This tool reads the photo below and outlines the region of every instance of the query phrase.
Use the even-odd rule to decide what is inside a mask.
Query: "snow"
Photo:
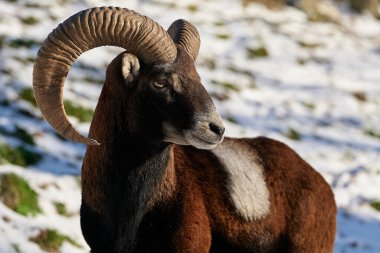
[[[13,172],[25,178],[39,195],[39,202],[44,212],[35,217],[18,215],[0,202],[0,253],[16,253],[14,245],[18,245],[21,252],[45,252],[28,239],[42,229],[51,228],[71,237],[83,247],[78,248],[66,242],[61,248],[61,252],[89,252],[81,233],[79,223],[80,187],[78,180],[85,147],[60,139],[42,118],[40,112],[28,102],[20,99],[18,95],[22,88],[31,87],[33,62],[21,60],[35,57],[39,46],[16,48],[9,47],[10,40],[22,38],[42,42],[49,32],[69,16],[86,8],[105,5],[126,7],[151,17],[166,28],[176,19],[184,18],[197,25],[202,41],[198,63],[198,69],[207,90],[213,95],[215,103],[224,118],[228,136],[251,136],[264,135],[284,142],[293,148],[307,161],[323,175],[333,188],[339,211],[335,253],[363,253],[380,252],[380,212],[370,206],[371,201],[380,200],[380,138],[368,133],[380,133],[380,23],[369,16],[344,13],[340,24],[309,22],[305,13],[291,7],[278,11],[272,11],[253,3],[244,8],[239,1],[162,0],[130,1],[35,1],[19,0],[15,3],[0,1],[0,38],[5,38],[0,53],[0,101],[6,99],[10,105],[0,104],[0,129],[12,130],[16,126],[21,126],[34,136],[36,144],[32,149],[43,155],[43,161],[25,168],[8,164],[0,164],[0,175]],[[122,49],[102,47],[83,54],[70,72],[65,87],[65,97],[89,108],[95,108],[102,84],[93,84],[85,80],[87,76],[98,81],[104,79],[106,66]],[[248,57],[248,49],[266,48],[269,56],[253,58]],[[71,217],[59,216],[54,207],[53,202],[63,202]],[[0,130],[0,142],[13,146],[22,143],[16,138],[4,135]],[[84,134],[88,133],[89,124],[70,118],[76,127]],[[35,25],[23,24],[21,17],[36,17],[38,21]],[[298,141],[287,136],[291,128],[301,136]],[[220,83],[231,83],[236,89],[223,87]],[[34,117],[27,116],[19,110],[29,111]],[[40,7],[27,7],[34,4]]]

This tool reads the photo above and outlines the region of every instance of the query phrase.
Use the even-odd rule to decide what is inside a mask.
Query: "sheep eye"
[[[165,80],[161,80],[159,81],[154,81],[153,84],[155,88],[161,89],[166,87],[167,85],[166,81]]]

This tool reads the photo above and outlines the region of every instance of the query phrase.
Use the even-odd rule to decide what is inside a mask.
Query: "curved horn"
[[[33,86],[37,102],[42,113],[46,119],[55,129],[60,134],[64,137],[73,141],[90,145],[97,145],[98,141],[81,136],[74,128],[69,121],[65,112],[63,104],[63,85],[71,66],[78,57],[83,53],[93,48],[108,45],[121,47],[134,54],[146,64],[154,64],[169,63],[174,61],[177,53],[175,44],[165,30],[151,19],[127,9],[111,7],[103,7],[99,8],[94,8],[82,11],[72,16],[66,20],[50,33],[38,53],[33,72]]]
[[[200,37],[198,32],[196,28],[189,22],[185,20],[181,19],[179,19],[172,23],[170,27],[168,28],[168,32],[172,38],[175,43],[182,46],[185,50],[192,58],[195,61],[198,55],[200,46]]]

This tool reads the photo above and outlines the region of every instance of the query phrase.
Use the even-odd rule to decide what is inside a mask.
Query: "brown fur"
[[[211,153],[187,147],[176,146],[175,155],[178,184],[186,196],[185,206],[188,213],[184,219],[190,219],[193,225],[189,225],[189,235],[200,234],[207,229],[195,226],[198,217],[203,211],[205,205],[207,212],[203,219],[205,224],[210,223],[209,231],[220,239],[226,241],[214,250],[231,249],[228,252],[332,252],[335,233],[335,219],[336,209],[331,190],[322,177],[288,147],[282,143],[261,137],[254,139],[243,139],[238,141],[249,142],[260,155],[260,158],[264,161],[265,175],[271,194],[271,214],[259,221],[247,222],[238,217],[230,203],[226,191],[224,170],[218,166],[218,161],[213,160]]]
[[[171,147],[170,154],[170,160],[165,172],[163,179],[154,191],[154,193],[150,200],[149,205],[150,209],[153,209],[154,207],[157,203],[159,204],[167,202],[171,200],[172,200],[174,194],[177,181],[175,172],[174,155],[174,149],[175,148]]]
[[[192,252],[196,253],[217,252],[261,252],[324,253],[333,252],[335,233],[335,225],[336,208],[332,191],[324,179],[292,150],[282,143],[262,137],[251,139],[233,139],[237,143],[247,143],[253,155],[257,155],[263,169],[263,174],[270,193],[270,212],[262,219],[247,221],[237,213],[231,201],[228,189],[228,176],[220,161],[211,151],[201,150],[191,147],[158,142],[151,142],[137,131],[145,126],[138,124],[137,108],[145,101],[130,95],[120,74],[120,56],[113,61],[107,71],[107,79],[96,110],[90,132],[90,137],[97,139],[102,145],[88,147],[82,169],[82,181],[83,189],[81,215],[81,223],[84,236],[94,253],[105,252],[115,253],[128,252]]]

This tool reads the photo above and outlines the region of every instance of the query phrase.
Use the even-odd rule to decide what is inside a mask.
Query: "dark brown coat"
[[[102,146],[88,146],[82,170],[82,179],[83,191],[81,213],[81,222],[83,234],[93,253],[151,252],[263,252],[324,253],[333,252],[336,221],[336,208],[332,191],[324,179],[292,150],[282,143],[262,137],[251,139],[227,139],[218,147],[228,149],[225,143],[231,142],[248,148],[257,157],[260,162],[266,186],[269,191],[270,210],[264,218],[248,220],[240,216],[231,200],[229,170],[234,168],[226,168],[212,150],[201,150],[188,146],[181,146],[153,140],[147,132],[147,126],[139,123],[139,117],[144,117],[140,109],[144,101],[140,98],[129,94],[129,90],[124,86],[120,71],[120,56],[107,69],[107,78],[94,117],[89,136],[98,140]]]

